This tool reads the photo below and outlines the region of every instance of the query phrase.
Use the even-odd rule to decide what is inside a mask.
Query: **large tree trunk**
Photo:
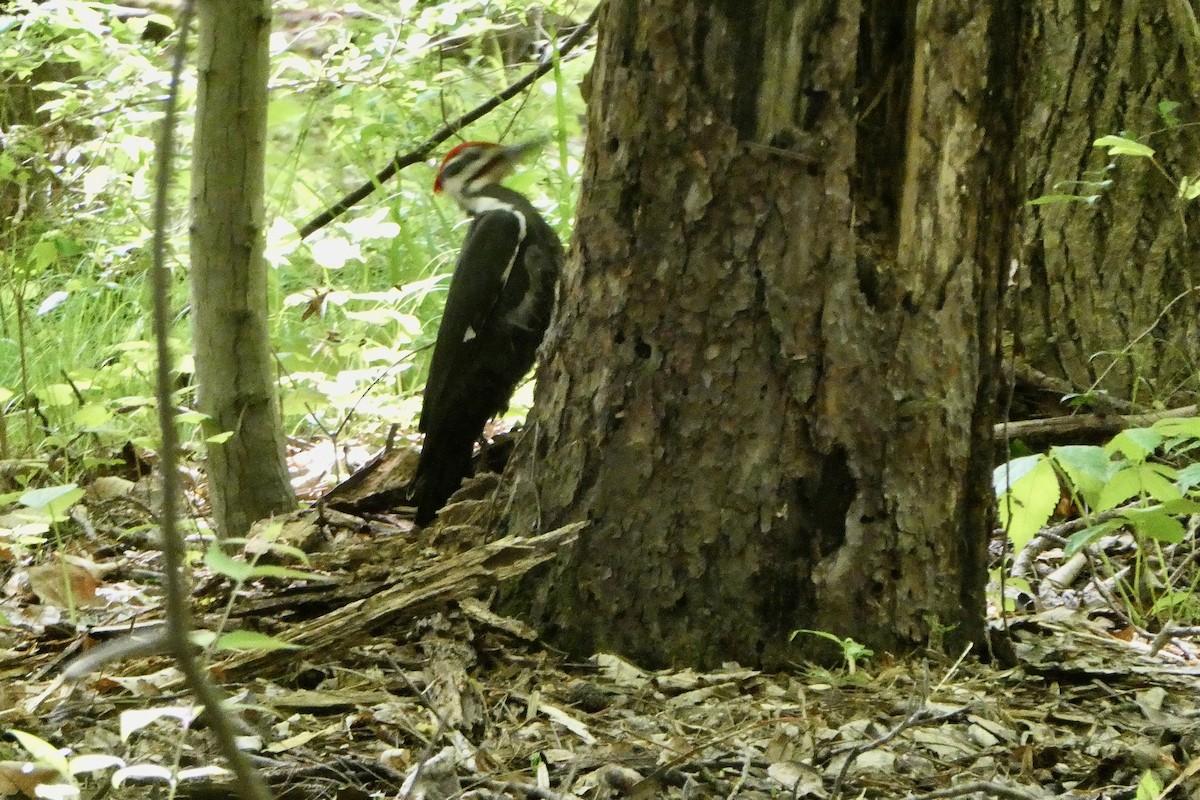
[[[528,608],[544,633],[575,654],[614,648],[648,664],[738,662],[777,666],[829,644],[818,637],[788,638],[795,629],[821,629],[893,652],[929,644],[950,628],[949,645],[978,642],[983,634],[985,545],[991,520],[990,465],[998,294],[1014,197],[1006,146],[1016,14],[1008,2],[856,2],[608,0],[592,83],[586,173],[573,253],[519,465],[513,524],[522,533],[584,518],[592,524],[549,572],[530,577],[510,599]]]
[[[1070,203],[1027,207],[1020,224],[1020,292],[1016,293],[1011,323],[1020,357],[1051,377],[1066,379],[1078,392],[1096,388],[1126,400],[1195,402],[1200,348],[1200,251],[1200,207],[1177,198],[1177,178],[1200,173],[1200,132],[1190,127],[1169,129],[1156,108],[1164,99],[1181,103],[1175,113],[1184,123],[1200,120],[1200,46],[1194,0],[1166,0],[1152,3],[1122,0],[1097,4],[1041,3],[1030,25],[1026,51],[1031,68],[1023,88],[1022,148],[1027,155],[1023,181],[1028,200],[1046,194],[1102,195],[1096,204]],[[1175,179],[1168,179],[1149,160],[1111,157],[1091,144],[1101,136],[1119,133],[1141,138],[1158,151],[1158,161]],[[1111,179],[1107,191],[1096,184]]]
[[[284,460],[284,445],[267,321],[267,267],[263,258],[264,236],[263,193],[270,15],[268,0],[201,0],[198,4],[200,81],[195,135],[192,210],[192,312],[200,410],[212,418],[205,429],[212,433],[233,432],[225,443],[209,443],[207,468],[210,494],[219,535],[243,535],[253,521],[291,509],[295,503]]]

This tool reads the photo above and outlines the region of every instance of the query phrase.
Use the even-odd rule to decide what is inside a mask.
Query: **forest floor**
[[[288,564],[321,577],[316,581],[264,576],[235,586],[208,563],[195,563],[193,594],[202,628],[261,632],[300,646],[296,649],[249,649],[211,654],[212,673],[231,695],[250,751],[280,798],[674,798],[1117,798],[1200,797],[1200,647],[1187,635],[1151,637],[1095,592],[1088,569],[1064,571],[1061,551],[1043,548],[1029,577],[1038,595],[1016,598],[1029,610],[990,622],[995,642],[1009,642],[1003,667],[976,657],[878,658],[849,670],[800,665],[787,673],[767,674],[733,664],[716,671],[645,671],[609,653],[572,663],[542,644],[533,629],[491,611],[486,600],[496,585],[548,558],[575,530],[556,531],[532,541],[483,541],[463,523],[415,531],[406,520],[384,514],[365,518],[314,507],[271,531],[311,554],[309,564]],[[34,735],[69,754],[81,797],[164,797],[172,775],[180,798],[236,798],[207,731],[168,658],[149,656],[101,665],[72,661],[107,641],[161,620],[160,557],[153,541],[153,500],[145,481],[92,487],[72,523],[84,533],[61,544],[60,555],[36,565],[28,553],[0,546],[0,725]],[[29,767],[27,751],[0,744],[0,797],[33,797],[37,781],[62,784],[49,757]],[[488,501],[479,499],[449,510],[449,523],[471,519]],[[1102,543],[1119,562],[1121,537]]]

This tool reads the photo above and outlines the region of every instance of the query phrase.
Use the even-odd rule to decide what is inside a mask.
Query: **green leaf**
[[[57,407],[62,407],[71,405],[75,403],[77,398],[74,391],[70,385],[65,383],[52,383],[43,387],[40,393],[43,403],[48,406]]]
[[[256,565],[251,570],[250,578],[269,577],[300,580],[326,582],[332,579],[325,576],[296,569],[273,565]]]
[[[1127,523],[1124,519],[1117,517],[1081,530],[1070,536],[1064,548],[1064,556],[1069,557],[1088,546],[1101,537],[1111,532],[1121,528]]]
[[[1164,99],[1157,104],[1157,109],[1158,113],[1168,128],[1172,128],[1176,127],[1181,123],[1177,112],[1181,105],[1180,102],[1168,99]]]
[[[203,413],[192,409],[188,409],[181,411],[175,415],[175,419],[178,423],[186,425],[193,425],[200,424],[210,419],[209,415]]]
[[[58,522],[66,520],[66,512],[84,497],[84,490],[80,489],[75,483],[41,488],[24,493],[18,501],[26,507],[41,510],[50,516],[52,521]]]
[[[9,734],[38,762],[54,768],[62,776],[66,777],[70,775],[69,764],[67,759],[58,749],[48,742],[30,733],[16,729],[9,729]]]
[[[1163,791],[1163,785],[1151,770],[1146,770],[1139,781],[1136,793],[1135,800],[1159,800]]]
[[[253,631],[234,631],[219,636],[214,645],[214,649],[220,651],[270,651],[292,649],[302,649],[302,646],[286,642],[277,638]]]
[[[1200,196],[1200,176],[1192,177],[1184,176],[1180,181],[1179,193],[1178,196],[1182,199],[1186,201],[1194,200]]]
[[[40,271],[45,269],[56,262],[58,258],[58,250],[53,241],[46,239],[42,239],[35,244],[30,250],[28,255],[29,261],[36,269]]]
[[[204,557],[204,564],[210,569],[217,573],[225,576],[238,583],[243,583],[250,578],[252,570],[251,566],[243,561],[233,558],[224,552],[220,543],[213,541],[209,545]]]
[[[1166,513],[1162,506],[1143,509],[1133,509],[1123,512],[1122,516],[1129,521],[1130,525],[1139,533],[1161,542],[1172,543],[1178,543],[1182,541],[1185,535],[1185,529],[1178,519]]]
[[[1101,492],[1095,510],[1101,511],[1113,508],[1132,498],[1150,497],[1160,502],[1179,499],[1183,496],[1173,482],[1173,478],[1169,478],[1163,474],[1161,466],[1143,463],[1128,466],[1118,471]]]
[[[1161,506],[1164,512],[1176,516],[1181,516],[1200,513],[1200,501],[1193,500],[1185,497],[1175,500],[1169,500],[1162,503]]]
[[[250,580],[267,577],[299,580],[328,582],[330,578],[317,574],[275,565],[253,565],[232,557],[225,553],[221,545],[214,541],[209,546],[204,558],[205,565],[215,572],[225,576],[238,583],[244,583]]]
[[[1026,456],[1021,456],[995,468],[993,472],[993,480],[994,492],[998,497],[1036,467],[1045,457],[1041,454],[1034,454]]]
[[[1163,419],[1156,422],[1152,427],[1165,437],[1174,437],[1200,439],[1200,417],[1180,417]]]
[[[1123,155],[1149,158],[1155,156],[1155,150],[1133,139],[1116,135],[1108,135],[1093,141],[1093,147],[1109,147],[1108,155]]]
[[[87,403],[72,414],[72,420],[80,429],[91,432],[99,431],[112,420],[113,416],[111,410],[101,403]]]
[[[1191,592],[1183,591],[1168,591],[1157,599],[1153,604],[1149,613],[1150,616],[1156,616],[1165,611],[1172,611],[1177,608],[1185,608],[1192,603],[1193,599]]]
[[[1110,453],[1119,452],[1131,461],[1138,462],[1143,461],[1161,445],[1163,436],[1160,432],[1151,428],[1133,428],[1120,432],[1105,446],[1105,450]]]
[[[1163,435],[1163,452],[1188,451],[1200,443],[1200,417],[1188,416],[1181,419],[1160,420],[1154,424],[1154,429]]]
[[[233,431],[225,431],[206,438],[206,442],[210,444],[223,444],[233,437]]]
[[[1200,463],[1193,463],[1178,472],[1177,482],[1182,492],[1187,492],[1195,486],[1200,484]]]
[[[997,504],[1000,525],[1006,532],[1015,550],[1019,551],[1049,520],[1060,499],[1061,491],[1057,475],[1050,460],[1039,456],[1039,462],[1018,480],[1012,481],[1012,488],[1000,496]]]
[[[1050,456],[1064,474],[1069,484],[1090,508],[1095,507],[1100,493],[1112,474],[1118,467],[1101,446],[1068,445],[1051,448]]]

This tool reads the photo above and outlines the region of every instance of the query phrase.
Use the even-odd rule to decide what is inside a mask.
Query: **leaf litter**
[[[1021,585],[1002,587],[1019,610],[991,620],[995,658],[984,664],[972,654],[901,659],[880,656],[851,673],[802,664],[789,673],[767,674],[731,663],[714,671],[646,671],[608,652],[574,663],[542,644],[530,626],[493,612],[486,600],[496,586],[547,559],[579,533],[574,526],[531,539],[486,540],[477,522],[490,505],[485,498],[447,508],[447,524],[418,532],[398,517],[307,509],[275,531],[310,557],[300,568],[322,580],[265,577],[237,588],[202,564],[196,567],[194,600],[204,628],[262,633],[299,647],[211,652],[211,673],[226,687],[247,747],[279,797],[294,798],[822,798],[1124,798],[1200,796],[1200,664],[1194,630],[1168,624],[1166,635],[1138,628],[1113,603],[1099,559],[1117,571],[1129,548],[1119,535],[1095,543],[1080,565],[1045,545],[1019,564]],[[63,680],[63,668],[82,653],[161,618],[152,536],[118,536],[117,531],[153,529],[149,505],[112,504],[131,490],[88,497],[92,533],[82,544],[39,565],[18,550],[4,551],[5,581],[0,606],[0,724],[50,744],[65,756],[48,760],[12,744],[0,749],[0,797],[35,797],[49,786],[65,786],[63,796],[97,796],[112,785],[120,797],[159,797],[169,784],[181,798],[233,798],[238,795],[169,659],[152,653],[86,670],[77,680]],[[1194,525],[1176,557],[1189,559]]]

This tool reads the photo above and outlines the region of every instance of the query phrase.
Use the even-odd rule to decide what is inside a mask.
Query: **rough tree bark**
[[[1195,0],[1166,0],[1152,3],[1122,0],[1097,4],[1035,3],[1024,50],[1030,67],[1022,88],[1021,146],[1026,162],[1023,181],[1027,200],[1046,194],[1103,195],[1095,205],[1076,203],[1026,207],[1019,225],[1020,291],[1013,295],[1011,323],[1019,357],[1050,376],[1067,379],[1079,392],[1098,387],[1119,398],[1140,401],[1195,402],[1200,349],[1200,206],[1177,199],[1177,185],[1145,159],[1112,158],[1091,144],[1102,135],[1121,133],[1141,138],[1159,152],[1158,161],[1175,177],[1200,174],[1200,131],[1193,127],[1169,129],[1156,108],[1162,100],[1180,103],[1175,113],[1184,123],[1200,121],[1200,37]],[[1101,192],[1096,183],[1111,179],[1112,188]]]
[[[817,637],[788,638],[798,628],[825,630],[885,650],[902,651],[941,640],[954,647],[983,638],[985,548],[992,506],[989,488],[998,295],[1015,198],[1008,149],[1017,14],[1009,0],[829,0],[812,4],[781,0],[608,0],[593,74],[584,183],[571,262],[538,384],[535,410],[518,456],[511,526],[522,533],[585,518],[592,524],[554,566],[514,589],[509,606],[525,609],[546,635],[575,654],[613,648],[647,664],[740,662],[776,666],[829,645]]]
[[[208,445],[207,468],[210,495],[219,536],[244,535],[253,521],[291,509],[295,503],[284,460],[284,444],[267,321],[267,267],[263,258],[264,236],[263,192],[268,70],[269,0],[201,0],[197,3],[199,91],[195,128],[191,244],[192,311],[199,409],[211,418],[205,431],[234,434],[225,443]]]

